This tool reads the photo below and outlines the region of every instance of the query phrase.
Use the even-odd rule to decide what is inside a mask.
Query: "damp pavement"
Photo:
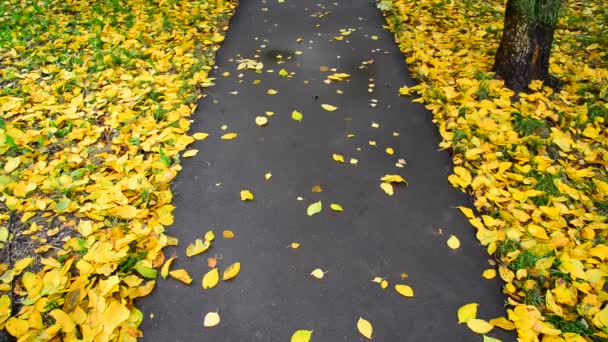
[[[506,315],[500,280],[485,280],[480,274],[489,267],[487,254],[474,237],[474,230],[456,207],[472,205],[468,196],[452,188],[447,179],[452,167],[449,151],[438,151],[439,135],[432,121],[432,114],[412,98],[398,96],[400,86],[414,84],[391,33],[383,29],[384,20],[372,0],[311,1],[299,0],[242,0],[235,14],[211,75],[218,78],[199,103],[190,132],[208,132],[210,137],[191,146],[199,151],[195,157],[182,159],[183,168],[174,183],[175,222],[167,231],[181,243],[165,250],[167,256],[178,256],[171,269],[187,269],[194,281],[187,286],[174,279],[159,280],[153,293],[137,303],[144,313],[143,341],[202,341],[207,342],[288,341],[296,330],[314,330],[312,342],[365,341],[355,327],[360,316],[373,323],[375,341],[481,341],[483,336],[473,333],[464,325],[458,325],[457,308],[471,302],[479,303],[478,318],[490,319]],[[209,269],[208,257],[216,257],[220,270],[239,260],[242,270],[234,280],[219,283],[216,288],[203,290],[200,279]],[[185,255],[186,246],[212,229],[217,234],[211,250],[190,258]],[[400,174],[410,185],[396,185],[391,197],[380,188],[380,178],[387,174]],[[221,324],[211,328],[203,328],[203,316],[210,311],[220,312]],[[394,289],[395,284],[411,285],[415,295],[411,299],[400,296]],[[262,70],[236,69],[244,58],[263,63]],[[322,200],[324,210],[313,216],[306,215],[308,205]],[[340,82],[326,82],[328,75],[345,72],[351,77]],[[496,329],[487,335],[514,342],[514,336]],[[445,243],[452,234],[460,239],[461,247],[453,251]],[[245,188],[255,195],[254,201],[241,201],[239,194]],[[390,283],[385,290],[371,279],[382,277]],[[268,122],[263,128],[254,123],[257,116],[267,116]],[[326,272],[321,280],[309,275],[317,267]],[[234,140],[220,140],[221,135],[232,132],[239,134]],[[301,123],[290,118],[294,109],[303,114]],[[233,230],[235,239],[223,239],[222,230]],[[328,204],[339,203],[345,211],[335,213]],[[333,113],[322,108],[321,103],[338,107]],[[345,163],[334,161],[333,154],[344,155]],[[285,69],[291,77],[280,77],[279,70]],[[301,244],[297,249],[287,247],[293,242]],[[385,152],[387,146],[394,150],[393,156]],[[323,192],[310,191],[318,184]],[[270,88],[279,93],[267,94]]]

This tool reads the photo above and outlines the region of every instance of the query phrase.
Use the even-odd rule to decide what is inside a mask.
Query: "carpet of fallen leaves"
[[[202,140],[206,134],[188,136],[189,119],[203,88],[213,84],[207,76],[236,2],[224,0],[190,1],[175,0],[154,2],[140,0],[86,1],[22,0],[0,3],[0,237],[4,263],[0,264],[0,327],[21,341],[74,340],[98,341],[133,340],[142,335],[138,328],[143,315],[133,304],[133,300],[152,292],[157,267],[165,261],[161,249],[178,241],[165,235],[163,227],[173,222],[170,183],[180,169],[178,153],[197,138]]]
[[[523,94],[518,102],[512,102],[513,92],[505,88],[502,81],[495,80],[491,71],[503,24],[505,1],[385,0],[377,4],[385,13],[389,28],[394,32],[418,86],[401,88],[402,95],[419,94],[420,99],[433,114],[443,139],[440,146],[453,151],[454,173],[448,178],[452,184],[473,196],[477,214],[466,208],[461,209],[476,229],[478,239],[496,261],[508,301],[507,317],[512,324],[503,321],[503,328],[515,328],[521,341],[606,341],[608,337],[608,293],[606,289],[608,269],[608,128],[608,12],[600,0],[566,2],[558,28],[550,69],[551,73],[566,82],[561,90],[555,92],[536,81],[530,85],[531,93]]]

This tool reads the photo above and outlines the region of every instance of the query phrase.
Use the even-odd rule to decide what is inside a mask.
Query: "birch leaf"
[[[368,339],[372,339],[373,331],[373,327],[371,323],[367,320],[361,317],[360,317],[358,321],[357,322],[357,328],[360,334]]]
[[[218,284],[219,280],[219,272],[217,268],[214,268],[206,273],[203,278],[202,281],[202,285],[203,289],[209,289],[214,287]]]
[[[232,279],[238,275],[240,271],[240,262],[235,262],[235,263],[231,265],[225,270],[224,271],[223,275],[222,280],[226,281]]]
[[[172,277],[186,284],[190,284],[192,281],[192,279],[186,270],[182,269],[178,269],[170,272],[169,273]]]
[[[314,215],[322,211],[322,203],[323,202],[319,201],[309,205],[307,209],[307,215],[310,216]]]
[[[292,336],[290,342],[309,342],[311,339],[313,332],[314,331],[306,330],[297,330]]]
[[[459,324],[465,323],[469,321],[471,319],[475,319],[476,317],[478,304],[476,303],[470,303],[460,307],[458,310],[458,316]]]
[[[204,327],[208,328],[211,327],[217,326],[220,322],[220,317],[218,313],[216,312],[210,312],[205,315],[203,322]]]

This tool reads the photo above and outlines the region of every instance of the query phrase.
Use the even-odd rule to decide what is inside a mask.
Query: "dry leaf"
[[[259,126],[264,126],[268,123],[268,119],[265,117],[261,116],[257,116],[255,119],[255,123]]]
[[[394,194],[393,186],[389,183],[381,183],[380,186],[382,190],[386,193],[391,196]]]
[[[335,152],[332,156],[333,160],[334,160],[340,163],[344,163],[345,161],[343,156],[339,154],[335,154]]]
[[[330,208],[335,211],[337,212],[341,212],[343,211],[343,207],[342,206],[338,204],[332,203],[331,205],[330,203]]]
[[[326,104],[321,104],[321,107],[327,111],[333,112],[334,111],[339,108],[332,105]]]
[[[474,318],[473,319],[469,319],[466,323],[469,328],[474,332],[481,334],[483,334],[487,333],[493,329],[493,326],[489,323],[483,320]]]
[[[322,279],[324,277],[324,273],[321,269],[317,268],[318,269],[314,269],[311,273],[312,276],[318,279]]]
[[[226,281],[232,279],[238,275],[240,271],[240,262],[235,262],[235,263],[231,265],[224,271],[223,275],[222,280]]]
[[[469,321],[471,319],[475,319],[476,317],[478,304],[476,303],[470,303],[460,307],[458,310],[458,316],[459,324],[465,323]]]
[[[182,269],[178,269],[170,272],[169,273],[172,277],[186,284],[190,284],[192,281],[192,279],[186,270]]]
[[[307,209],[307,215],[310,216],[314,215],[322,211],[322,203],[323,202],[319,201],[309,205]]]
[[[236,133],[227,133],[221,136],[222,141],[223,140],[231,140],[237,137],[239,135]]]
[[[182,155],[182,157],[187,158],[195,156],[198,152],[198,150],[194,149],[193,149],[185,151]]]
[[[229,230],[224,230],[223,233],[223,237],[226,239],[231,239],[235,237],[235,235],[233,231]]]
[[[209,289],[214,287],[218,284],[219,280],[219,272],[217,268],[214,268],[206,273],[203,278],[202,281],[202,285],[203,289]]]
[[[413,297],[414,295],[413,289],[409,286],[407,285],[406,285],[399,284],[395,285],[395,290],[400,294],[405,297]]]
[[[254,196],[251,191],[247,190],[242,190],[240,193],[240,197],[242,201],[253,200],[254,198]]]
[[[313,332],[314,331],[306,330],[297,330],[292,336],[290,342],[309,342],[311,339]]]

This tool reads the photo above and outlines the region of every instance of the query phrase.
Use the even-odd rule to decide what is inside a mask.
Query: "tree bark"
[[[499,48],[496,55],[494,69],[496,75],[504,80],[507,87],[517,92],[525,91],[532,80],[541,80],[553,87],[554,83],[548,72],[550,55],[555,29],[562,0],[508,0],[506,9],[503,34]]]

